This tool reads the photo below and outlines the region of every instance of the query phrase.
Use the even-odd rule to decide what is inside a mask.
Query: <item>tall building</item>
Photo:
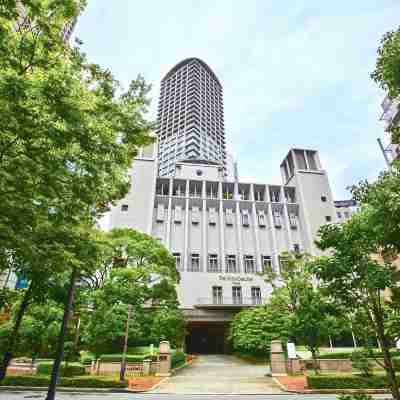
[[[205,62],[197,58],[187,58],[176,65],[162,78],[158,111],[158,128],[157,133],[158,137],[159,175],[164,176],[172,175],[175,171],[176,163],[183,160],[199,160],[217,163],[226,169],[226,159],[223,104],[223,91],[222,86],[215,74]]]

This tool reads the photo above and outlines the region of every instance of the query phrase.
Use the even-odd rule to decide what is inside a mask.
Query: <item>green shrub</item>
[[[131,363],[139,362],[143,362],[143,360],[151,358],[150,354],[143,354],[141,355],[137,354],[135,355],[127,354],[126,359],[127,362],[133,362]],[[101,362],[121,362],[122,358],[122,354],[105,354],[100,357]]]
[[[327,352],[319,354],[318,358],[323,359],[350,359],[352,353],[350,352]],[[373,351],[373,356],[369,354],[369,358],[373,358],[374,357],[379,358],[383,358],[383,356],[382,352],[378,351]],[[392,351],[391,352],[391,356],[394,357],[400,357],[400,352],[395,350],[394,350]]]
[[[80,377],[61,377],[59,381],[59,386],[66,387],[89,388],[125,388],[127,385],[109,377],[97,376],[84,376]],[[19,376],[7,376],[0,384],[0,386],[14,386],[37,387],[46,387],[49,385],[50,377],[42,375],[23,375]]]
[[[388,388],[389,385],[387,381],[386,375],[378,374],[368,377],[360,375],[335,375],[327,374],[325,375],[307,376],[308,387],[312,389],[373,389]]]
[[[79,363],[69,363],[66,367],[65,363],[62,363],[60,370],[60,376],[70,377],[73,376],[84,375],[85,373],[85,369],[83,365]],[[46,362],[39,362],[37,365],[37,373],[41,375],[50,375],[52,371],[53,363],[53,361],[48,361]]]
[[[171,353],[171,365],[172,369],[176,368],[184,364],[186,360],[186,355],[183,351],[177,350]]]
[[[367,377],[372,375],[372,368],[370,360],[368,358],[368,353],[362,350],[360,351],[354,351],[351,355],[352,364],[353,368],[358,369],[361,373],[363,376]]]
[[[396,372],[399,372],[400,370],[400,357],[396,357],[392,358],[392,360],[393,366]]]
[[[150,354],[150,347],[148,346],[137,346],[135,347],[129,347],[128,352],[128,354],[135,355],[146,355]],[[159,348],[155,347],[153,349],[154,354],[158,353],[158,349]]]
[[[369,395],[365,394],[353,394],[349,395],[340,395],[338,396],[338,400],[373,400],[373,397]]]

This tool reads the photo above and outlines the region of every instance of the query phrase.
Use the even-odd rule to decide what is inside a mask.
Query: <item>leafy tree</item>
[[[185,319],[182,311],[176,307],[164,307],[154,311],[151,316],[150,323],[150,334],[151,342],[157,346],[162,340],[168,340],[173,348],[181,348],[185,335]]]
[[[236,314],[231,324],[229,339],[231,341],[233,349],[239,353],[265,357],[269,355],[271,340],[284,340],[288,338],[290,326],[290,313],[286,302],[276,296],[271,298],[267,304],[250,309],[242,311]]]
[[[373,80],[378,83],[380,87],[386,91],[391,98],[398,98],[400,95],[400,67],[399,69],[400,61],[400,27],[395,31],[391,31],[385,34],[381,42],[381,46],[378,50],[378,56],[375,70],[372,74]],[[396,144],[400,142],[400,127],[392,126],[391,131],[393,140]]]
[[[11,0],[0,5],[0,243],[0,269],[10,261],[3,254],[11,254],[11,261],[18,260],[16,271],[31,281],[14,325],[0,374],[2,380],[15,344],[15,340],[23,315],[42,280],[55,272],[70,271],[72,285],[80,268],[87,265],[90,252],[87,232],[107,208],[108,204],[122,197],[127,193],[130,184],[127,173],[138,148],[153,141],[149,134],[153,126],[143,118],[149,103],[146,98],[148,87],[140,76],[125,91],[108,71],[88,62],[82,52],[65,41],[62,33],[66,25],[72,22],[84,7],[84,2],[75,0],[19,0]],[[69,311],[64,321],[68,323]]]
[[[175,286],[179,280],[174,258],[163,245],[150,236],[131,229],[114,229],[104,235],[107,239],[102,252],[102,256],[97,265],[101,272],[94,271],[92,275],[84,275],[84,282],[88,283],[82,287],[80,297],[94,310],[82,316],[82,342],[99,357],[104,352],[118,344],[125,333],[125,325],[127,317],[127,305],[133,305],[133,314],[129,331],[130,342],[149,343],[162,337],[170,337],[176,344],[184,336],[184,326],[181,314],[177,309],[177,298]],[[149,312],[152,305],[157,307],[153,312]]]
[[[363,322],[364,328],[375,333],[383,353],[384,359],[383,367],[385,368],[394,398],[399,400],[400,396],[390,353],[390,347],[394,344],[395,337],[391,334],[395,331],[391,329],[393,320],[398,321],[399,308],[398,295],[398,273],[394,265],[388,259],[378,260],[376,254],[383,250],[393,250],[396,239],[392,242],[390,233],[382,231],[382,226],[386,220],[376,222],[377,210],[370,204],[366,203],[360,212],[354,215],[350,220],[343,224],[334,224],[326,225],[320,228],[318,246],[324,250],[329,250],[331,255],[317,259],[314,263],[313,269],[321,284],[334,299],[339,304],[356,313],[359,320]],[[380,188],[379,184],[370,186],[369,193],[380,194],[380,190],[386,191],[386,186]],[[392,291],[393,297],[383,295],[388,288]],[[391,231],[391,223],[387,222],[388,228]],[[390,201],[385,205],[390,208]]]
[[[317,355],[321,346],[328,341],[331,335],[337,335],[343,330],[342,325],[336,317],[337,309],[326,297],[322,295],[321,290],[312,286],[306,286],[301,292],[295,311],[292,316],[290,325],[291,333],[295,336],[297,341],[304,343],[312,355],[314,368],[315,372],[318,373],[318,368]]]

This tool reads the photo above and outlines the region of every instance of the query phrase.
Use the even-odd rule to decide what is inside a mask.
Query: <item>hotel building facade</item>
[[[175,257],[181,280],[177,288],[179,301],[187,322],[186,348],[190,352],[226,352],[225,338],[229,324],[235,314],[242,309],[264,303],[272,290],[258,274],[269,265],[279,272],[282,252],[301,251],[316,255],[320,253],[314,242],[319,228],[323,224],[336,221],[336,211],[327,173],[323,168],[317,151],[308,149],[291,149],[281,163],[282,184],[253,183],[241,182],[235,174],[233,179],[227,177],[223,122],[222,88],[214,73],[202,60],[188,59],[178,64],[164,77],[160,95],[158,142],[141,150],[130,172],[132,186],[129,194],[112,209],[109,227],[129,227],[151,235],[167,247]],[[201,110],[191,119],[193,109],[177,107],[171,114],[167,109],[173,85],[175,99],[181,98],[183,89],[176,86],[186,87],[187,94],[191,73],[217,93],[209,111],[212,115],[208,120],[220,123],[208,125]],[[185,100],[196,97],[203,87],[201,83]],[[203,139],[203,135],[213,141],[211,148]],[[180,125],[174,125],[176,121],[187,121]],[[181,143],[183,149],[181,153],[177,151]],[[172,130],[168,125],[172,119]]]

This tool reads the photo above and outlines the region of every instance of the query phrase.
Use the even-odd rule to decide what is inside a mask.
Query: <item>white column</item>
[[[219,201],[219,211],[218,209],[219,214],[220,240],[220,253],[221,261],[220,259],[221,265],[220,263],[223,274],[226,270],[226,265],[225,244],[225,222],[224,217],[223,202],[220,198]]]
[[[251,209],[252,217],[253,233],[255,241],[256,264],[256,268],[257,272],[262,272],[261,257],[260,251],[260,247],[258,231],[259,227],[258,224],[256,208],[254,201],[252,204],[252,211]]]
[[[272,213],[272,207],[270,195],[269,186],[267,186],[266,189],[266,199],[268,203],[268,208],[267,212],[270,229],[271,235],[272,246],[273,254],[271,255],[271,259],[274,266],[275,264],[275,270],[279,270],[279,256],[277,246],[277,242],[275,232],[275,228]]]
[[[185,203],[184,230],[184,243],[183,264],[183,270],[188,270],[188,267],[191,260],[190,261],[189,252],[189,182],[187,179],[186,184],[186,196]]]
[[[287,200],[284,191],[284,187],[281,187],[281,196],[283,204],[283,214],[285,222],[286,234],[287,232],[288,247],[289,251],[293,251],[293,242],[291,232],[289,217],[287,206]]]
[[[235,209],[236,215],[236,227],[237,231],[238,249],[238,261],[239,273],[243,273],[244,271],[243,255],[242,244],[242,232],[241,217],[240,212],[239,201],[236,201],[236,211]]]
[[[202,249],[203,271],[205,272],[207,271],[208,259],[208,254],[207,233],[207,228],[208,230],[207,221],[207,220],[206,199],[205,201],[203,198],[202,203]]]

